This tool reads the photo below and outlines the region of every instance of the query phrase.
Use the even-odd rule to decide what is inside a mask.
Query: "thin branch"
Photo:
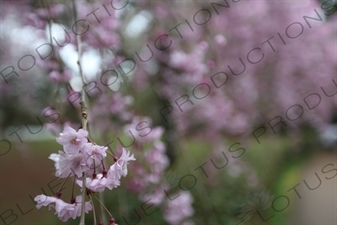
[[[101,211],[99,212],[101,212],[101,216],[103,223],[104,224],[108,224],[107,218],[106,215],[104,208],[104,203],[105,205],[104,198],[104,191],[100,192],[99,191],[99,195],[100,203],[101,203],[100,206]]]
[[[82,80],[82,89],[80,101],[82,120],[81,118],[82,129],[87,130],[87,107],[85,99],[85,93],[84,88],[86,83],[85,82],[81,64],[82,51],[82,47],[81,36],[76,34],[77,42],[78,58],[77,62],[79,69],[79,74]],[[85,207],[86,187],[86,175],[83,171],[82,178],[82,198],[81,213],[80,224],[78,225],[85,225]],[[72,0],[74,16],[75,17],[75,21],[77,21],[77,14],[76,5],[74,0]]]
[[[100,198],[98,198],[95,196],[94,196],[96,199],[101,205],[109,215],[111,219],[112,218],[113,218],[110,212],[109,211],[99,199]]]
[[[96,216],[95,207],[90,193],[89,196],[89,197],[91,201],[93,208],[93,213],[94,221],[94,225],[98,224],[97,223]]]

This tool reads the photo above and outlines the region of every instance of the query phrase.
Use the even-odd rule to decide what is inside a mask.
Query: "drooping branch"
[[[81,63],[82,53],[82,45],[81,36],[77,34],[76,37],[77,42],[78,58],[77,63],[79,70],[79,74],[81,78],[82,82],[82,88],[80,101],[81,109],[81,121],[82,129],[87,130],[87,108],[88,108],[86,103],[85,94],[84,88],[86,83],[85,82],[84,76]],[[86,176],[84,172],[83,171],[82,178],[82,198],[81,213],[80,224],[78,225],[85,225],[85,207],[86,187]],[[75,21],[77,21],[77,12],[76,5],[74,0],[72,0],[74,16],[75,17]]]

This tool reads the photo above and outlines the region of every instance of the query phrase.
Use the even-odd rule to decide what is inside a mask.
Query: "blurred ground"
[[[289,225],[337,225],[337,152],[321,152],[305,163],[301,170],[301,179],[299,180],[300,184],[297,189],[302,199],[295,197],[294,204],[295,208],[292,216]],[[308,186],[316,190],[309,190],[303,181],[304,180],[307,182]],[[325,174],[321,171],[325,166],[324,171],[327,172],[334,169],[335,170]],[[319,181],[315,173],[321,178],[321,186]],[[325,167],[327,164],[333,164],[333,165]],[[331,178],[333,179],[326,179]]]
[[[52,212],[45,207],[40,210],[36,209],[35,203],[32,198],[44,192],[48,195],[52,195],[52,191],[56,190],[58,185],[61,181],[55,180],[53,163],[48,158],[51,152],[57,152],[59,146],[55,143],[50,141],[41,142],[27,143],[27,149],[23,148],[19,150],[14,147],[5,155],[0,157],[0,176],[1,180],[0,185],[0,210],[0,225],[42,224],[39,222],[44,221],[44,224],[57,224],[55,217]]]

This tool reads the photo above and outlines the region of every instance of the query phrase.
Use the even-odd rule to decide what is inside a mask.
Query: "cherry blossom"
[[[105,147],[97,145],[90,144],[86,153],[88,156],[86,160],[86,163],[89,168],[92,169],[96,168],[101,165],[102,161],[107,155],[106,150],[107,152],[108,147]]]
[[[115,178],[117,177],[112,173],[107,172],[109,173],[103,175],[102,173],[97,174],[94,178],[86,178],[86,187],[92,191],[95,192],[101,192],[105,190],[105,188],[108,188],[110,190],[119,186],[120,184],[120,180]],[[82,186],[82,181],[78,180],[76,182],[81,188]]]
[[[87,171],[91,169],[88,167],[87,162],[88,156],[79,152],[72,154],[67,154],[67,153],[63,151],[59,151],[59,154],[57,154],[53,153],[49,158],[55,162],[56,174],[56,176],[64,178],[69,176],[70,175],[74,175],[79,178],[82,177],[82,173]]]
[[[84,144],[88,142],[87,138],[88,134],[88,131],[81,129],[78,131],[70,127],[65,127],[64,130],[56,140],[57,140],[57,142],[64,146],[64,151],[67,153],[73,153],[79,150],[80,148],[84,146]]]
[[[42,195],[37,195],[33,200],[37,202],[37,208],[39,209],[43,206],[48,206],[50,210],[51,208],[55,208],[55,214],[57,214],[60,220],[64,221],[64,222],[68,220],[70,218],[75,219],[75,218],[80,216],[81,214],[82,196],[78,196],[73,200],[74,202],[70,204],[65,202],[59,198]],[[85,203],[85,212],[87,213],[92,210],[92,204],[90,201],[86,202]]]
[[[82,196],[77,196],[75,202],[72,204],[68,204],[62,208],[60,208],[58,212],[57,211],[59,217],[62,221],[66,221],[70,218],[75,219],[75,218],[80,216],[81,214]],[[87,213],[92,210],[92,205],[90,201],[86,201],[88,202],[85,202],[85,212]]]
[[[64,201],[56,197],[54,197],[43,195],[39,195],[34,198],[34,199],[37,203],[36,207],[39,209],[43,206],[47,206],[50,208],[48,209],[54,208],[56,207],[57,209],[62,208],[63,208],[63,205],[67,203],[63,202]]]
[[[173,200],[175,201],[169,200],[168,200],[166,205],[165,208],[165,212],[164,216],[167,221],[172,225],[179,224],[185,219],[193,215],[194,211],[191,205],[193,201],[192,195],[187,191],[181,191],[179,197]]]
[[[123,152],[122,154],[115,163],[111,166],[109,170],[110,174],[114,172],[119,180],[123,175],[124,177],[126,176],[128,172],[127,167],[127,163],[128,165],[129,161],[133,161],[136,160],[133,153],[131,156],[131,153],[127,151],[123,148]]]
[[[56,140],[59,143],[63,145],[63,151],[60,150],[59,153],[52,153],[49,157],[55,164],[55,176],[67,179],[72,176],[76,176],[76,184],[83,188],[83,183],[79,178],[86,176],[85,182],[87,191],[91,194],[95,192],[102,192],[106,188],[111,190],[116,187],[120,186],[120,180],[122,176],[126,176],[128,172],[127,168],[128,162],[136,160],[133,154],[123,148],[122,150],[122,154],[119,158],[112,156],[113,160],[115,160],[114,164],[110,166],[108,171],[105,170],[104,164],[104,160],[107,156],[107,147],[97,145],[89,142],[88,136],[88,132],[82,129],[76,130],[68,126],[65,126],[64,130]],[[43,195],[39,195],[34,198],[37,203],[37,208],[41,208],[43,206],[55,207],[56,213],[61,221],[66,221],[70,218],[74,219],[81,215],[82,196],[77,196],[76,199],[72,199],[71,204],[69,204],[60,199],[62,189],[63,185],[62,185],[56,197],[50,197]],[[85,212],[92,210],[92,206],[91,202],[85,202]],[[115,224],[113,220],[110,224]]]

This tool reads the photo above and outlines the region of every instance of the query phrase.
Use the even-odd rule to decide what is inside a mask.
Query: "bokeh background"
[[[128,224],[182,224],[186,225],[195,224],[264,224],[268,225],[309,224],[337,225],[337,107],[337,35],[337,1],[299,0],[277,1],[256,0],[218,1],[158,0],[142,1],[92,1],[88,0],[58,1],[2,0],[1,5],[1,44],[0,175],[0,224],[62,224],[48,207],[37,211],[33,198],[39,194],[53,195],[62,182],[54,176],[54,164],[48,157],[62,148],[55,140],[66,124],[76,128],[80,126],[79,92],[82,88],[78,70],[76,33],[81,34],[82,62],[86,83],[90,136],[97,143],[108,146],[113,151],[123,146],[136,155],[137,161],[130,163],[129,173],[118,188],[104,192],[101,197],[119,225]],[[70,196],[71,180],[61,196]],[[87,217],[87,224],[93,224],[92,212]],[[69,220],[64,224],[79,224],[78,220]]]

